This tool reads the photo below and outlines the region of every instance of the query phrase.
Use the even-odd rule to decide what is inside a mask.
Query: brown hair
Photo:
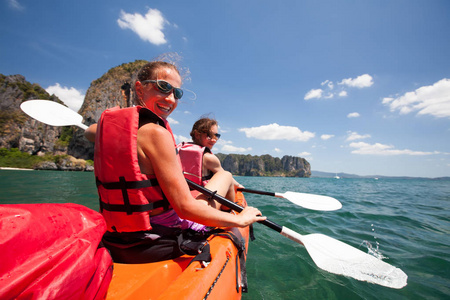
[[[153,61],[146,64],[140,69],[136,75],[136,81],[153,80],[157,79],[158,73],[159,70],[165,68],[173,69],[174,70],[180,75],[180,73],[178,69],[174,64],[163,61]],[[133,102],[137,105],[142,105],[144,106],[140,98],[136,92],[136,88],[134,84],[133,89]]]
[[[157,71],[162,68],[169,68],[174,70],[180,75],[179,71],[175,65],[167,62],[161,61],[154,61],[148,63],[141,68],[137,75],[137,80],[141,81],[148,80],[153,80],[157,79]]]
[[[211,127],[215,125],[218,125],[218,123],[215,119],[207,117],[201,117],[200,119],[195,122],[191,131],[190,134],[194,143],[198,144],[196,140],[196,133],[207,133],[209,134]]]

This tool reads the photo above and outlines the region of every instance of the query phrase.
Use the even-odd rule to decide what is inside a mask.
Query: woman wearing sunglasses
[[[218,123],[214,118],[202,117],[194,123],[193,127],[190,133],[193,143],[181,143],[177,146],[182,164],[183,172],[187,178],[201,185],[206,186],[209,182],[209,180],[215,173],[224,171],[218,158],[213,154],[211,150],[214,146],[221,136],[218,132]],[[235,192],[235,187],[243,187],[233,178],[233,185],[229,186],[228,192],[225,197],[234,202]],[[217,209],[221,206],[218,203],[210,205],[215,205]],[[193,191],[193,196],[199,195],[197,191]]]
[[[199,195],[196,199],[191,195],[176,153],[174,138],[166,118],[176,109],[179,100],[183,95],[180,74],[174,65],[164,62],[150,62],[138,72],[135,88],[138,106],[123,109],[115,108],[107,110],[102,114],[95,133],[95,154],[94,159],[96,180],[100,199],[100,209],[107,223],[107,230],[103,240],[115,261],[125,263],[142,263],[169,259],[182,255],[172,229],[180,227],[179,218],[213,227],[244,227],[258,221],[266,220],[257,208],[247,207],[238,215],[227,213],[205,204],[209,203],[207,196]],[[222,170],[215,173],[205,187],[225,197],[233,184],[232,174]]]

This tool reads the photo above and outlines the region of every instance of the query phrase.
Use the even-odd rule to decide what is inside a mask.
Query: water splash
[[[374,237],[376,245],[376,248],[374,248],[370,242],[366,240],[363,241],[360,246],[363,245],[367,247],[367,253],[375,257],[380,260],[386,259],[390,259],[388,257],[384,256],[381,252],[379,248],[379,241],[378,243],[377,238],[374,234],[373,238]],[[375,231],[374,224],[371,224],[372,230],[372,231],[375,235]]]

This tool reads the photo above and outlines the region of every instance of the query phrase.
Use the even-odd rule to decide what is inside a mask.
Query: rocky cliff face
[[[84,122],[88,126],[97,122],[102,112],[107,109],[117,106],[124,107],[129,107],[133,105],[132,99],[127,100],[124,96],[121,87],[126,83],[130,83],[135,80],[134,76],[137,72],[148,61],[138,60],[134,62],[123,64],[110,70],[98,79],[93,81],[86,94],[84,102],[79,112],[83,117]],[[86,140],[81,129],[77,128],[74,132],[74,134],[69,146],[69,154],[79,158],[88,159],[93,159],[94,151],[93,144]]]
[[[94,145],[84,138],[84,131],[77,127],[55,127],[46,125],[31,118],[21,111],[20,104],[26,100],[37,99],[44,99],[63,103],[54,95],[50,95],[41,87],[37,84],[31,84],[21,75],[4,76],[0,74],[0,148],[17,148],[21,151],[39,155],[47,153],[60,154],[68,154],[79,159],[93,159]],[[121,87],[126,83],[132,83],[137,72],[147,61],[139,60],[134,62],[123,64],[111,69],[100,78],[92,82],[86,94],[84,102],[78,113],[83,116],[84,124],[89,125],[96,123],[104,110],[115,106],[126,107],[133,105],[133,100],[125,98]],[[304,159],[299,157],[285,156],[281,158],[274,158],[269,155],[257,156],[232,154],[228,155],[217,154],[224,168],[236,175],[253,176],[284,176],[307,177],[311,176],[310,164]],[[80,163],[71,161],[72,162],[63,164],[76,166]]]
[[[217,155],[224,169],[236,175],[245,176],[270,176],[293,177],[311,177],[311,168],[309,162],[303,158],[290,156],[284,156],[282,159],[268,155],[259,156],[231,154],[227,155],[218,153]]]
[[[0,74],[0,148],[19,148],[21,151],[39,155],[48,152],[58,154],[67,153],[67,143],[60,139],[63,128],[50,126],[44,124],[34,120],[21,111],[20,104],[24,101],[32,99],[45,99],[60,102],[56,96],[51,96],[37,84],[32,84],[26,81],[24,77],[20,75],[5,76]]]
[[[31,118],[21,111],[20,104],[25,101],[35,99],[42,99],[55,101],[62,103],[55,95],[49,95],[40,85],[30,83],[21,75],[15,75],[7,76],[0,74],[0,148],[17,148],[21,151],[33,154],[43,154],[47,153],[60,154],[68,154],[78,158],[87,159],[93,159],[94,146],[84,138],[83,131],[76,127],[55,127],[46,125]],[[84,102],[79,112],[83,117],[85,125],[89,125],[97,122],[101,114],[105,109],[117,106],[127,107],[132,105],[132,100],[127,100],[124,96],[121,88],[126,82],[130,83],[134,80],[133,76],[147,62],[142,60],[120,65],[111,69],[100,78],[92,82],[86,94]]]

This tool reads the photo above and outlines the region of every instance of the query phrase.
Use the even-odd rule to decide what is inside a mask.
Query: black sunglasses
[[[221,134],[217,133],[213,134],[211,133],[207,133],[207,138],[211,140],[211,139],[215,138],[213,139],[219,140],[221,136]]]
[[[162,80],[143,80],[145,81],[141,81],[141,83],[154,83],[160,92],[167,94],[171,93],[173,89],[174,97],[177,99],[181,99],[183,95],[183,90],[180,88],[176,88],[166,81]]]

